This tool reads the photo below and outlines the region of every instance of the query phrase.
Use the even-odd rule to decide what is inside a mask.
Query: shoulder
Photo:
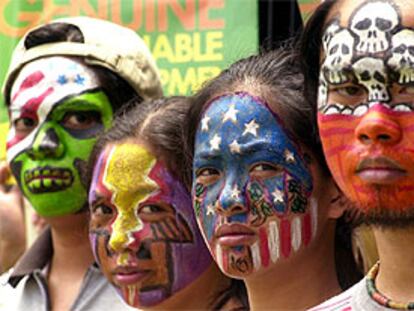
[[[355,298],[357,292],[360,290],[361,286],[363,287],[365,283],[364,282],[365,278],[347,290],[340,294],[331,298],[319,305],[308,310],[311,311],[349,311],[353,310],[352,305],[353,298]]]

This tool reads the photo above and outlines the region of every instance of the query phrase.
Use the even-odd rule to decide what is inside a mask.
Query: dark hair
[[[304,93],[312,108],[314,115],[316,115],[317,101],[317,92],[319,80],[320,58],[322,39],[326,19],[331,9],[337,1],[335,0],[327,0],[317,7],[317,8],[306,24],[306,25],[299,41],[299,51],[298,56],[300,64],[301,63],[305,81],[304,88]],[[316,125],[316,118],[314,122]]]
[[[24,40],[24,45],[27,50],[44,44],[60,42],[73,42],[84,43],[84,38],[80,29],[76,26],[68,23],[57,22],[55,23],[51,23],[36,29],[28,33]],[[114,111],[117,111],[125,103],[135,97],[142,101],[141,96],[123,79],[110,70],[101,66],[85,64],[87,66],[93,69],[97,75],[103,90],[108,97]],[[10,105],[10,90],[5,92],[5,99],[6,105]],[[10,79],[14,79],[18,74],[17,71]],[[83,60],[83,57],[74,57],[78,59]]]
[[[309,102],[303,95],[303,77],[297,55],[291,51],[289,47],[264,53],[246,58],[236,62],[218,76],[209,82],[196,94],[191,98],[192,104],[184,124],[184,129],[186,153],[186,172],[183,178],[190,188],[192,180],[192,164],[194,152],[194,143],[196,131],[203,111],[210,101],[218,95],[238,90],[239,85],[249,87],[251,83],[260,90],[261,96],[267,101],[271,108],[278,112],[282,117],[283,122],[290,134],[311,151],[316,158],[325,174],[330,176],[317,131],[316,114]],[[359,280],[362,276],[356,265],[352,255],[351,240],[351,227],[344,219],[344,215],[337,223],[335,231],[335,261],[338,280],[343,289],[348,288]]]
[[[319,80],[320,62],[320,56],[323,32],[328,14],[337,1],[335,0],[326,0],[320,4],[306,24],[299,41],[297,57],[298,61],[301,65],[304,76],[304,96],[307,100],[312,110],[313,126],[317,129],[317,122],[316,118],[317,112],[317,93]],[[348,219],[348,210],[344,215],[337,220],[335,232],[335,258],[338,280],[342,289],[346,289],[361,279],[363,275],[356,262],[352,250],[352,229],[359,224],[357,220]]]
[[[284,125],[291,134],[314,154],[325,173],[329,174],[323,154],[322,148],[317,136],[313,121],[310,117],[311,109],[303,97],[303,80],[300,68],[294,57],[290,47],[285,47],[280,49],[248,57],[238,61],[222,72],[215,78],[211,80],[197,93],[191,98],[192,104],[184,124],[184,134],[186,138],[186,153],[187,169],[185,177],[186,183],[190,187],[192,180],[191,171],[193,158],[195,134],[201,117],[202,112],[211,99],[218,95],[234,91],[239,87],[243,85],[249,86],[253,84],[255,88],[259,90],[263,99],[276,111],[283,117]]]
[[[189,103],[186,97],[180,96],[165,98],[151,100],[147,100],[141,103],[138,99],[134,99],[127,104],[118,113],[113,122],[113,127],[103,134],[97,141],[90,156],[87,172],[88,181],[90,181],[93,173],[93,168],[100,154],[107,144],[121,142],[130,139],[135,140],[139,140],[147,145],[157,156],[161,158],[166,166],[174,175],[181,176],[178,172],[182,169],[183,162],[172,160],[182,158],[183,152],[182,146],[181,125],[188,111]]]

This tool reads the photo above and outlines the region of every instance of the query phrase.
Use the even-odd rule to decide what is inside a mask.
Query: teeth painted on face
[[[351,115],[353,114],[353,110],[349,107],[345,107],[342,111],[341,113],[345,115]]]
[[[323,112],[323,114],[327,115],[334,114],[340,114],[341,112],[341,108],[336,105],[329,105],[328,108],[327,106]]]
[[[398,104],[394,106],[393,106],[392,110],[400,112],[411,112],[413,111],[413,107],[408,105],[402,104]]]
[[[72,185],[74,178],[69,170],[61,168],[37,168],[30,171],[24,173],[24,180],[27,185],[30,192],[35,193],[41,193],[56,192],[64,190]]]
[[[363,104],[356,106],[354,109],[353,115],[356,116],[361,116],[368,112],[368,105],[364,104]]]

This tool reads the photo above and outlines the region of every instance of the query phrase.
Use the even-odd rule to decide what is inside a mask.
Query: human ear
[[[330,202],[328,210],[328,218],[333,219],[337,219],[341,217],[344,213],[350,206],[350,203],[343,193],[339,188],[334,181],[330,181],[329,189],[331,196]]]

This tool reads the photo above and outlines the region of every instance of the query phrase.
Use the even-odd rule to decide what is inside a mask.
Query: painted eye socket
[[[75,112],[69,112],[65,114],[61,122],[64,127],[68,129],[79,130],[83,130],[91,128],[101,123],[101,117],[99,112],[93,111],[77,111]]]
[[[93,211],[94,216],[108,216],[113,214],[113,208],[104,204],[101,204],[97,205],[92,208],[92,213]]]
[[[37,126],[38,122],[38,121],[32,118],[26,117],[16,119],[13,123],[13,125],[17,134],[21,136],[26,136]]]
[[[203,183],[204,185],[208,185],[212,184],[217,181],[220,177],[220,171],[214,168],[210,168],[206,167],[208,168],[202,168],[198,170],[197,169],[196,176],[197,182]]]
[[[274,177],[278,175],[282,172],[281,168],[272,164],[266,163],[258,163],[253,166],[250,170],[250,175],[253,177],[262,179],[266,179]]]
[[[147,205],[140,207],[138,211],[138,214],[151,214],[161,212],[165,211],[164,210],[163,208],[157,205]]]
[[[351,86],[347,86],[339,87],[333,90],[333,91],[342,96],[352,96],[350,97],[363,96],[364,94],[364,90],[363,88],[358,86],[353,85]]]
[[[410,95],[410,96],[414,95],[414,85],[410,85],[403,87],[399,92],[400,94],[405,95]]]

